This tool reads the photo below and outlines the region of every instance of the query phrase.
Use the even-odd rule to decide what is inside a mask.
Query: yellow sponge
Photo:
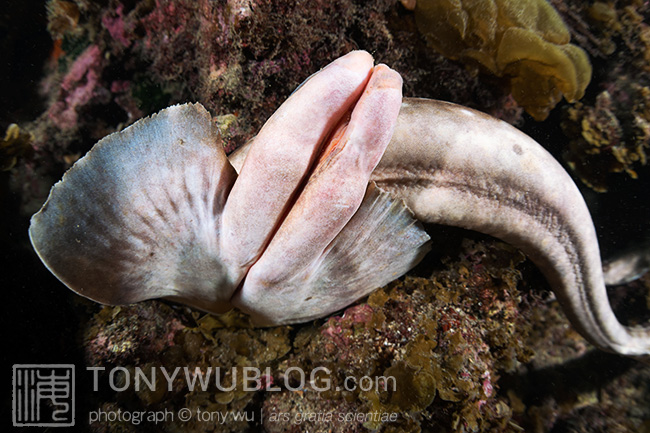
[[[510,78],[512,97],[537,120],[543,120],[563,95],[571,103],[581,98],[591,78],[591,66],[586,53],[580,48],[570,43],[570,35],[567,28],[554,8],[544,0],[418,0],[415,11],[418,28],[432,46],[447,57],[477,66],[497,76]]]

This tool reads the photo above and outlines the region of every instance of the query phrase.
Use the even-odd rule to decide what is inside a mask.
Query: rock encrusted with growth
[[[650,418],[649,368],[614,356],[598,355],[568,324],[556,302],[533,291],[544,285],[517,251],[498,243],[482,242],[463,246],[460,259],[449,259],[437,272],[417,272],[428,278],[409,278],[381,290],[336,317],[294,327],[252,329],[237,312],[216,318],[157,301],[119,308],[90,306],[90,318],[76,343],[85,351],[87,365],[149,370],[190,365],[205,373],[210,366],[219,367],[222,386],[237,385],[232,391],[219,391],[215,387],[189,389],[184,378],[174,381],[171,392],[163,384],[154,391],[128,389],[121,393],[91,393],[84,396],[92,408],[132,410],[188,409],[210,411],[239,411],[253,415],[253,421],[173,423],[168,424],[94,423],[93,431],[320,431],[522,431],[644,431]],[[175,102],[199,101],[209,109],[219,127],[226,150],[244,144],[300,82],[333,59],[353,49],[363,49],[402,73],[406,95],[448,100],[479,109],[515,124],[527,122],[503,79],[474,73],[430,49],[416,28],[415,17],[396,0],[277,1],[263,0],[193,1],[189,0],[103,1],[48,1],[49,30],[53,41],[39,89],[43,110],[37,119],[12,119],[30,139],[9,147],[2,162],[10,171],[0,173],[2,208],[7,211],[12,245],[6,253],[10,267],[16,250],[21,270],[31,251],[26,234],[27,220],[43,203],[52,184],[100,138]],[[597,64],[593,81],[581,106],[575,106],[570,135],[583,155],[571,159],[621,169],[640,174],[645,134],[631,136],[633,117],[648,118],[642,109],[649,80],[648,5],[643,1],[587,2],[552,0],[568,27],[573,41],[586,50]],[[338,386],[347,377],[358,378],[394,375],[399,385],[395,391],[316,391],[328,379]],[[371,414],[398,413],[396,421],[369,419],[330,424],[308,419],[296,424],[296,414]],[[28,308],[51,310],[50,299],[68,296],[72,305],[78,298],[52,279],[34,283],[40,294]],[[296,392],[286,387],[301,382],[291,367],[309,368],[326,365],[332,373]],[[243,380],[228,371],[257,365],[265,373],[257,391],[243,391]],[[596,136],[610,140],[595,155],[591,144],[584,146],[583,125]],[[609,136],[626,145],[625,155],[639,155],[637,160],[615,158]],[[557,129],[557,118],[535,126],[543,134]],[[25,290],[24,278],[7,281],[16,290]],[[633,102],[631,116],[621,112],[627,97]],[[16,112],[33,112],[33,98],[24,98],[31,109]],[[281,391],[265,391],[266,385],[280,387]],[[588,181],[593,185],[608,185],[599,179]],[[27,311],[21,303],[20,321]],[[644,280],[649,304],[648,278]]]
[[[507,427],[512,422],[512,412],[507,399],[498,392],[498,381],[503,372],[513,372],[521,361],[527,362],[533,354],[524,343],[531,328],[530,296],[519,292],[521,274],[517,269],[524,257],[502,243],[489,244],[468,242],[463,246],[461,259],[449,261],[446,270],[435,272],[431,278],[408,277],[374,293],[367,300],[346,309],[341,315],[299,326],[255,329],[249,327],[244,316],[234,311],[222,317],[191,313],[183,307],[175,311],[158,302],[147,302],[132,307],[102,308],[86,332],[86,349],[92,365],[145,366],[158,369],[189,365],[206,375],[210,367],[220,367],[220,384],[226,388],[235,385],[234,390],[220,391],[212,378],[207,389],[189,389],[180,379],[173,391],[148,392],[128,391],[132,398],[104,402],[130,411],[162,406],[176,411],[185,405],[194,411],[248,411],[271,432],[296,430],[327,431],[334,426],[336,431],[413,430],[426,425],[466,432]],[[253,391],[246,391],[242,371],[243,367],[257,367],[264,373]],[[215,431],[234,431],[255,424],[229,423]],[[189,424],[192,431],[205,428],[205,423]],[[307,373],[307,380],[301,379],[298,368]],[[335,424],[324,422],[329,416]]]

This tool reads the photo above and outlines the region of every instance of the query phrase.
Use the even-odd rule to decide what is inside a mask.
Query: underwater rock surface
[[[559,156],[569,148],[579,177],[609,190],[590,199],[599,230],[611,237],[603,242],[609,251],[648,230],[648,167],[640,153],[647,153],[647,140],[618,109],[633,99],[634,114],[646,119],[642,106],[650,68],[649,7],[642,1],[622,0],[613,3],[555,0],[551,2],[567,25],[572,43],[586,51],[594,67],[592,80],[579,106],[560,101],[544,123],[533,122],[509,91],[507,79],[471,71],[431,49],[417,29],[415,14],[395,0],[311,2],[251,0],[49,1],[47,15],[41,1],[30,3],[31,10],[1,17],[2,25],[17,35],[2,42],[9,59],[20,59],[19,52],[41,55],[34,74],[9,74],[17,109],[3,111],[3,132],[12,122],[31,137],[17,154],[1,154],[12,168],[0,174],[0,217],[7,300],[4,322],[10,362],[74,362],[82,372],[86,366],[159,368],[181,366],[270,367],[270,375],[263,380],[282,391],[188,390],[184,380],[175,381],[171,391],[134,391],[133,384],[122,393],[92,393],[92,382],[79,381],[79,431],[374,431],[552,431],[641,432],[650,430],[650,368],[619,357],[597,353],[572,329],[530,263],[508,246],[464,233],[474,241],[440,243],[444,261],[386,288],[335,317],[296,327],[250,329],[245,317],[234,314],[217,318],[156,301],[120,308],[97,307],[77,298],[47,273],[30,250],[27,234],[28,216],[38,210],[55,180],[100,138],[166,106],[187,101],[200,101],[212,113],[228,152],[244,144],[302,79],[351,49],[365,49],[403,74],[406,95],[442,99],[474,107],[519,126]],[[89,410],[181,409],[240,410],[254,415],[251,421],[172,423],[164,424],[86,423]],[[340,392],[292,391],[285,386],[285,374],[292,365],[307,369],[320,365],[333,368],[329,380],[338,385],[347,377],[394,374],[401,392]],[[608,142],[597,152],[584,144],[583,130],[609,134],[612,115],[617,119],[623,139],[640,158],[619,162]],[[329,423],[306,419],[296,425],[296,413],[368,414],[373,410],[399,414],[395,421]],[[650,305],[650,280],[646,277],[611,293],[621,307],[633,299],[641,311]],[[623,174],[610,174],[593,166],[620,169],[624,163]],[[22,39],[39,49],[16,49]],[[301,378],[291,372],[288,384],[297,385]],[[614,97],[607,107],[603,91]],[[44,31],[33,32],[34,22]]]
[[[141,367],[146,371],[183,365],[197,366],[204,376],[211,367],[220,366],[219,386],[234,389],[220,392],[213,377],[206,389],[189,390],[183,380],[175,380],[173,390],[160,392],[136,391],[132,383],[127,391],[101,403],[101,407],[131,411],[190,408],[193,412],[247,412],[250,421],[209,426],[209,432],[253,431],[260,423],[267,432],[304,431],[326,432],[409,431],[545,431],[555,424],[588,425],[597,422],[619,431],[638,429],[650,414],[639,404],[629,408],[622,393],[650,401],[648,389],[649,368],[627,361],[617,367],[608,354],[594,354],[578,334],[569,327],[557,304],[521,278],[535,275],[530,265],[518,251],[498,241],[461,241],[457,258],[445,258],[443,267],[432,272],[430,278],[408,277],[372,294],[368,300],[348,308],[340,315],[301,326],[252,329],[245,316],[233,311],[222,318],[170,307],[155,300],[130,307],[104,307],[89,323],[84,332],[84,345],[89,365]],[[617,369],[617,378],[604,376],[591,387],[581,388],[573,375],[593,362]],[[350,383],[360,384],[363,378],[395,378],[396,388],[344,389]],[[264,373],[253,391],[244,391],[243,367],[255,367]],[[205,431],[205,422],[157,425],[165,431]],[[100,431],[121,431],[129,425],[114,423],[94,426]],[[318,367],[314,382],[300,378],[299,370],[307,372],[307,378]],[[359,419],[339,422],[350,414],[361,415]],[[396,414],[391,421],[372,414]],[[548,384],[549,380],[566,384],[558,389]],[[596,389],[608,396],[605,402],[596,396]],[[99,382],[106,382],[108,374],[101,374]],[[602,404],[606,413],[597,413]]]

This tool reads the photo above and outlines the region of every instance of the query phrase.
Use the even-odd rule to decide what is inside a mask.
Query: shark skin
[[[417,263],[429,249],[429,237],[404,205],[368,182],[392,135],[402,100],[402,76],[384,65],[373,66],[373,58],[364,51],[355,51],[332,62],[301,85],[273,115],[252,142],[251,153],[238,175],[224,154],[212,116],[199,104],[174,105],[101,140],[54,185],[43,208],[32,217],[29,233],[33,247],[47,268],[66,286],[81,295],[104,304],[124,304],[162,297],[218,315],[238,305],[260,326],[302,322],[333,313],[405,273]]]
[[[173,106],[105,138],[75,164],[53,188],[43,208],[32,217],[29,235],[35,250],[48,269],[73,291],[104,304],[122,304],[163,297],[217,314],[236,306],[249,313],[259,325],[298,323],[333,313],[410,270],[428,252],[428,237],[418,221],[463,227],[495,236],[520,248],[544,273],[574,327],[588,340],[603,350],[647,360],[650,356],[650,327],[625,327],[617,320],[608,301],[596,233],[584,199],[566,171],[541,145],[510,125],[473,110],[445,102],[401,97],[401,76],[383,64],[374,66],[370,54],[358,50],[338,59],[305,81],[268,121],[256,137],[226,158],[210,115],[199,103]]]
[[[650,359],[650,326],[627,327],[622,325],[615,316],[608,300],[596,232],[586,203],[569,174],[541,145],[509,124],[472,109],[447,102],[416,98],[404,98],[393,136],[381,160],[370,177],[371,181],[394,198],[402,200],[419,221],[465,228],[494,236],[520,248],[542,271],[575,329],[590,342],[602,350],[634,357],[647,363]],[[240,170],[248,150],[248,144],[228,156],[235,170]]]

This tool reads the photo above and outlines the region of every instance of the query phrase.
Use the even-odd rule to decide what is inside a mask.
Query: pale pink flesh
[[[650,327],[621,326],[611,309],[604,284],[596,234],[582,196],[560,164],[538,144],[511,126],[469,109],[438,101],[405,99],[390,146],[369,179],[385,191],[381,193],[371,184],[367,191],[375,190],[375,200],[366,200],[337,236],[328,214],[337,214],[339,202],[348,213],[357,190],[342,199],[331,183],[359,181],[357,175],[375,163],[372,156],[363,162],[338,154],[348,146],[329,148],[314,172],[309,172],[321,143],[357,101],[369,78],[373,60],[368,53],[352,53],[315,75],[276,114],[263,129],[231,196],[227,196],[236,177],[220,146],[210,114],[199,104],[176,105],[103,139],[54,186],[45,205],[31,220],[30,237],[35,250],[49,269],[69,288],[100,303],[121,304],[165,296],[216,313],[229,307],[230,300],[268,324],[300,322],[332,313],[409,270],[422,254],[408,256],[396,267],[399,256],[420,247],[425,240],[418,229],[410,231],[404,203],[424,222],[459,226],[494,235],[518,246],[541,267],[576,328],[593,343],[606,350],[633,356],[650,356]],[[374,92],[371,85],[342,135],[367,134],[381,142],[388,130],[382,122],[383,110],[365,112],[364,101],[384,94],[381,85]],[[287,219],[247,279],[245,287],[236,293],[237,285],[261,253],[285,215]],[[240,170],[248,145],[229,160]],[[260,278],[263,268],[277,267],[292,270]],[[313,177],[296,203],[295,193],[308,175]],[[222,205],[227,197],[225,228],[221,228]],[[333,234],[337,237],[325,248],[324,260],[317,255]],[[390,231],[398,225],[405,228],[398,233]],[[338,163],[351,171],[337,171]],[[359,119],[360,127],[351,126]]]
[[[266,314],[260,302],[246,309],[270,324],[323,316],[356,300],[410,268],[422,255],[428,237],[415,227],[409,211],[375,188],[367,188],[369,177],[389,142],[399,111],[402,83],[399,74],[382,65],[373,68],[373,59],[367,52],[353,52],[339,59],[308,79],[273,115],[253,141],[238,178],[227,160],[208,112],[200,105],[176,105],[103,139],[56,184],[42,210],[31,219],[30,238],[43,261],[70,289],[102,303],[117,304],[164,297],[213,312],[225,312],[242,291],[251,293],[245,299],[265,298],[268,293],[283,293]],[[242,282],[261,256],[256,273],[272,272],[243,286]],[[282,308],[287,299],[303,299],[291,309]],[[406,234],[404,243],[392,241],[390,235]],[[368,235],[362,249],[357,251],[360,236]],[[381,272],[374,265],[390,264]]]
[[[384,65],[378,65],[373,70],[373,74],[350,118],[331,139],[303,190],[260,258],[251,269],[246,277],[241,294],[242,299],[259,296],[255,291],[270,290],[269,296],[274,296],[273,292],[282,289],[282,282],[286,281],[317,260],[358,209],[363,199],[371,173],[381,158],[392,135],[402,100],[402,80],[399,74]]]
[[[355,51],[338,59],[312,77],[287,100],[266,123],[254,141],[243,168],[229,196],[223,212],[221,246],[232,283],[237,285],[260,256],[292,203],[297,190],[301,186],[321,148],[322,144],[340,120],[356,104],[368,81],[373,65],[373,58],[367,52]]]

